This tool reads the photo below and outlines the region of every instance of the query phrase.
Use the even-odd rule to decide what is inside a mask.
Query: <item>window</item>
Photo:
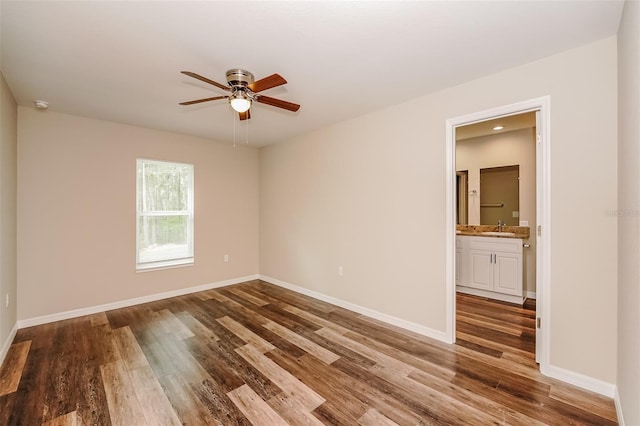
[[[193,205],[194,170],[193,165],[144,159],[137,159],[137,251],[136,266],[138,270],[177,265],[192,264],[194,260],[193,227],[194,218]]]

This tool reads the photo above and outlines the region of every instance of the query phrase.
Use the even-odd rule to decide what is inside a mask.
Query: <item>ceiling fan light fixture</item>
[[[238,90],[233,95],[229,97],[229,101],[233,109],[239,113],[243,113],[249,110],[251,106],[251,100],[244,91]]]

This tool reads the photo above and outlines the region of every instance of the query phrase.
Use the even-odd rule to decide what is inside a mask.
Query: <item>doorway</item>
[[[549,238],[544,231],[549,229],[550,213],[549,144],[550,140],[549,129],[549,97],[544,97],[447,120],[447,231],[447,336],[451,343],[456,342],[456,287],[455,283],[456,271],[456,224],[460,218],[459,210],[460,202],[457,196],[458,180],[456,172],[456,132],[467,125],[487,122],[494,119],[531,113],[535,114],[536,127],[535,136],[535,226],[530,228],[530,240],[535,241],[536,250],[535,265],[527,265],[535,269],[536,296],[535,317],[535,345],[536,359],[543,374],[548,374],[550,334],[547,324],[549,324],[549,269],[550,249]],[[479,195],[479,188],[473,188],[469,174],[468,222],[480,224],[480,198],[474,199],[473,195]],[[512,219],[519,221],[520,208],[511,210]],[[478,212],[473,214],[471,208],[474,202],[478,207],[472,210]]]
[[[535,268],[527,268],[526,265],[535,265],[535,238],[497,238],[477,237],[477,232],[475,237],[464,235],[456,235],[457,272],[456,281],[456,344],[477,352],[486,353],[538,369],[535,360]],[[471,177],[468,182],[475,192],[471,193],[459,191],[456,198],[467,197],[472,220],[457,228],[461,231],[470,232],[478,225],[484,230],[499,231],[503,226],[511,232],[516,229],[529,233],[536,226],[535,153],[536,111],[519,114],[467,125],[456,128],[456,171],[466,170]],[[488,258],[485,251],[487,244],[492,244],[492,250],[501,249]]]

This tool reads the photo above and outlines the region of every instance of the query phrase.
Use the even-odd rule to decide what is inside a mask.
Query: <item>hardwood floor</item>
[[[459,293],[456,294],[456,344],[498,358],[508,359],[534,369],[538,369],[535,359],[535,328],[536,304],[534,299],[527,299],[523,306],[486,298]]]
[[[324,424],[328,425],[545,424],[617,424],[612,400],[540,375],[531,356],[532,315],[517,307],[496,314],[489,303],[466,297],[458,298],[458,344],[448,345],[373,320],[352,312],[257,280],[242,284],[19,330],[0,372],[0,425],[249,425]]]

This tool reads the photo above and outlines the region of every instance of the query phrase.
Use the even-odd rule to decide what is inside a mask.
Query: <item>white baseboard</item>
[[[550,365],[549,368],[549,377],[555,378],[579,387],[611,398],[615,397],[617,393],[616,385],[606,382],[568,370],[556,366]]]
[[[292,284],[291,284],[269,276],[259,275],[259,279],[304,295],[318,299],[352,311],[381,321],[422,335],[431,338],[447,343],[447,333],[432,329],[406,320],[386,314],[358,305],[320,293]]]
[[[0,351],[0,367],[1,367],[8,352],[9,348],[11,345],[14,339],[17,332],[18,327],[17,323],[14,325],[7,338],[3,343],[1,348]]]
[[[617,386],[615,387],[614,402],[619,426],[625,426],[625,425],[622,408]]]
[[[490,291],[486,291],[469,287],[460,286],[456,286],[456,290],[462,293],[474,295],[484,297],[492,298],[511,303],[521,304],[524,303],[525,299],[536,299],[536,292],[526,291],[524,297],[508,295]]]
[[[257,274],[248,276],[191,287],[174,290],[110,303],[89,307],[47,315],[17,321],[17,328],[23,328],[53,322],[97,313],[110,310],[122,308],[169,298],[193,293],[240,283],[247,281],[255,280],[260,277]]]
[[[524,298],[520,296],[509,295],[491,291],[485,291],[485,290],[468,287],[460,286],[456,286],[456,291],[461,293],[493,299],[515,304],[522,305],[524,302]]]

